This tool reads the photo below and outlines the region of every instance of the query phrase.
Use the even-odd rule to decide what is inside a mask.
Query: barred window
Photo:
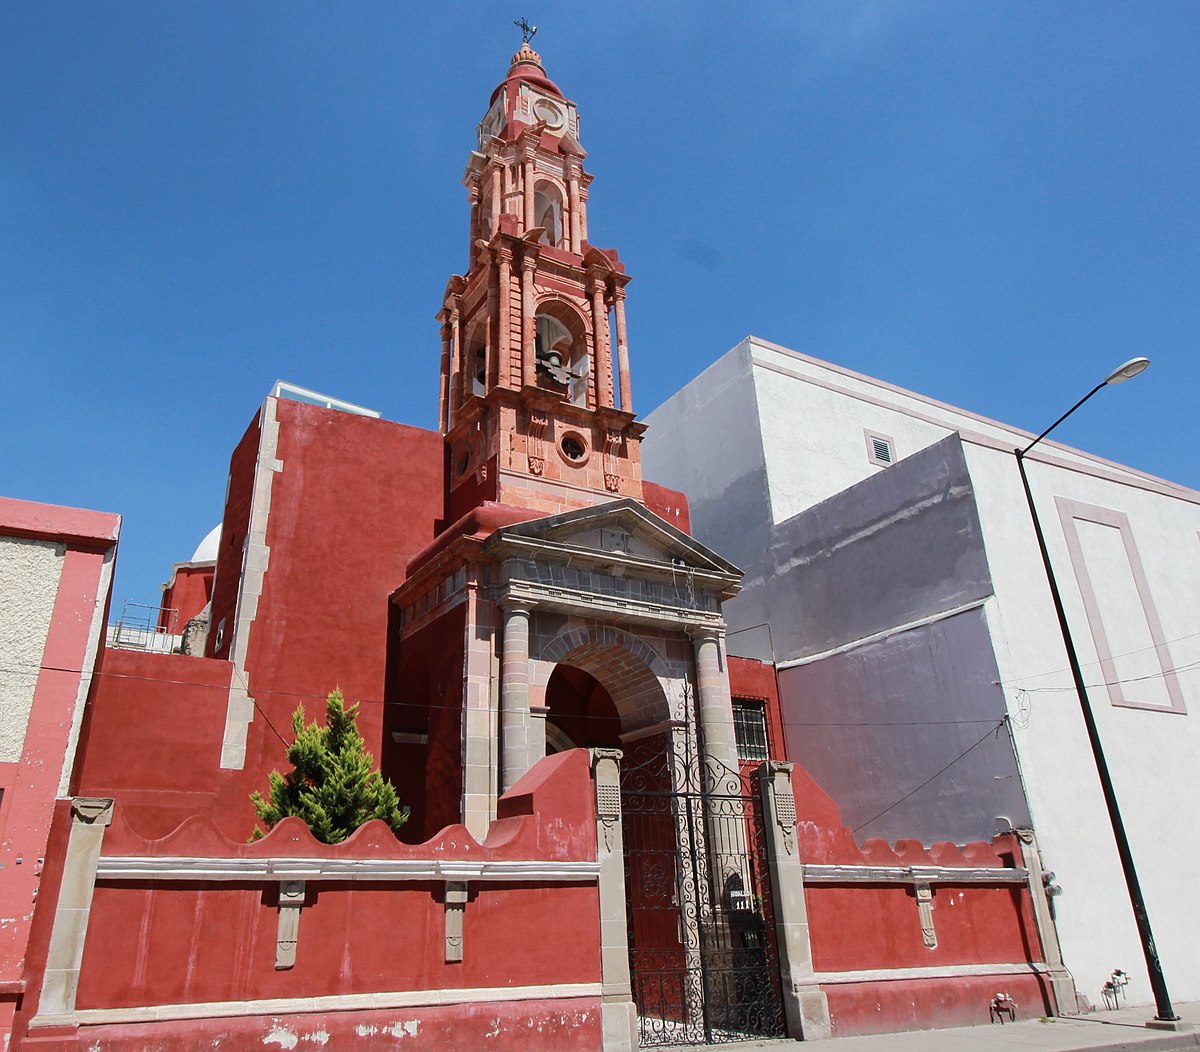
[[[734,698],[732,702],[736,743],[739,760],[766,760],[768,756],[768,749],[764,705],[760,702],[748,699]]]

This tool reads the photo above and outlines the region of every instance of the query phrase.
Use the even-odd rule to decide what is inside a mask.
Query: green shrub
[[[305,820],[316,839],[331,845],[343,841],[368,820],[381,819],[395,831],[409,818],[408,809],[400,807],[394,786],[380,774],[356,727],[358,704],[346,707],[340,688],[327,695],[326,725],[306,724],[303,704],[296,709],[292,721],[295,739],[286,754],[294,769],[285,776],[275,769],[269,776],[269,800],[256,790],[250,797],[257,814],[268,830],[285,817],[295,816]],[[265,832],[256,825],[251,841],[261,838]]]

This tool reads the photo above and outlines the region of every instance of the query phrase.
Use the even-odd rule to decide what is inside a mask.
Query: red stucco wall
[[[248,796],[251,787],[265,787],[265,774],[249,787],[246,772],[219,770],[220,752],[233,667],[226,661],[105,648],[91,689],[73,786],[73,795],[113,797],[127,820],[142,835],[153,838],[164,836],[193,815],[211,816],[227,834],[238,839],[248,836],[253,822]],[[275,765],[284,765],[282,744]]]
[[[176,634],[181,633],[189,621],[201,613],[211,598],[215,566],[208,564],[177,565],[173,570],[170,582],[164,587],[159,618],[159,626],[161,630]]]
[[[310,879],[301,915],[295,967],[276,971],[277,879],[213,882],[184,880],[98,881],[89,917],[76,1007],[96,1010],[282,999],[286,1003],[239,1018],[93,1025],[39,1032],[25,1047],[51,1049],[182,1049],[195,1047],[198,1033],[230,1049],[261,1048],[274,1035],[327,1034],[336,1049],[400,1026],[407,1047],[449,1050],[599,1048],[598,999],[593,992],[509,1002],[490,990],[519,987],[541,988],[599,983],[599,901],[595,878],[541,881],[532,877],[516,882],[472,882],[464,913],[463,962],[446,963],[443,880],[367,882]],[[194,819],[164,838],[148,839],[127,821],[119,804],[103,844],[105,858],[434,860],[438,862],[593,861],[596,856],[594,795],[587,752],[577,750],[545,759],[500,800],[499,817],[481,846],[460,826],[449,827],[425,845],[401,845],[381,822],[369,823],[342,845],[320,845],[298,819],[287,819],[262,840],[251,844],[229,841],[207,820]],[[297,998],[391,994],[419,1000],[421,991],[452,991],[417,1007],[376,1010],[358,1000],[306,1013]],[[57,890],[57,870],[49,874],[52,893]],[[200,1014],[219,1016],[211,1006]]]
[[[222,529],[218,549],[213,586],[211,616],[206,657],[228,657],[242,567],[243,546],[247,535],[261,430],[260,411],[251,422],[231,455],[226,502],[223,510]]]
[[[377,759],[382,747],[389,595],[403,581],[408,560],[432,540],[442,509],[442,438],[434,432],[280,399],[276,407],[280,432],[276,454],[284,468],[273,476],[266,540],[270,556],[245,659],[251,692],[263,717],[250,726],[245,768],[264,774],[280,762],[280,742],[268,724],[286,731],[296,705],[304,704],[309,720],[322,715],[326,694],[340,685],[348,701],[360,703],[359,730]]]

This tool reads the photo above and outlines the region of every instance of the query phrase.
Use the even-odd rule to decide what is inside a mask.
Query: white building
[[[1101,988],[1115,968],[1129,972],[1128,1003],[1153,1002],[1125,884],[1014,455],[1033,435],[757,339],[747,338],[651,414],[643,451],[646,474],[688,493],[695,536],[747,570],[744,591],[728,607],[731,652],[775,659],[790,753],[834,796],[857,837],[972,840],[1032,823],[1045,865],[1063,892],[1052,900],[1063,957],[1080,994],[1101,1005]],[[1171,996],[1176,1001],[1200,999],[1200,922],[1190,896],[1192,868],[1200,853],[1196,768],[1200,732],[1200,493],[1044,439],[1026,458],[1026,466],[1114,782]]]

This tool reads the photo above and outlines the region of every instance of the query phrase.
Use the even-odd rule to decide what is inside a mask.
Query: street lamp
[[[1075,685],[1118,851],[1156,1003],[1156,1020],[1165,1024],[1179,1019],[1171,1004],[1130,848],[1067,619],[1024,466],[1024,459],[1030,450],[1103,387],[1120,383],[1143,372],[1150,364],[1147,358],[1137,357],[1119,366],[1024,448],[1014,450]]]

